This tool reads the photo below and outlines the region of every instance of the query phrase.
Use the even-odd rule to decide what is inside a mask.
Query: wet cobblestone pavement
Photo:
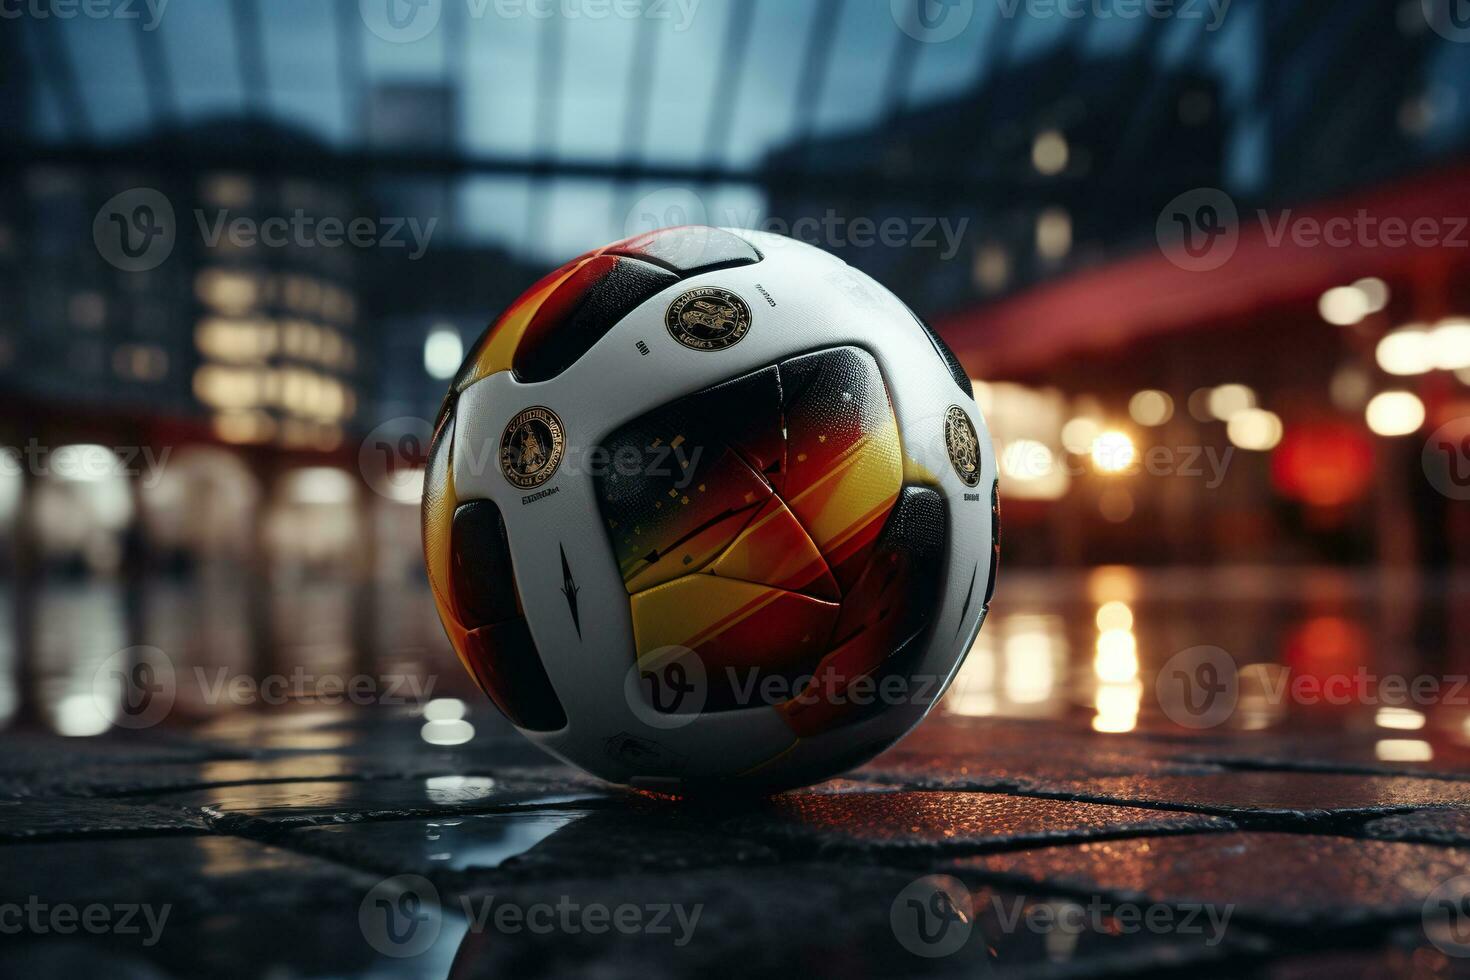
[[[5,975],[549,977],[805,974],[815,976],[1188,974],[1273,977],[1459,975],[1470,968],[1464,880],[1470,872],[1470,769],[1375,763],[1370,773],[1345,758],[1371,751],[1372,734],[1293,735],[1290,768],[1279,768],[1239,732],[1178,736],[1165,730],[1103,735],[1073,721],[970,718],[939,711],[904,743],[845,778],[754,803],[683,803],[603,786],[528,747],[485,710],[474,710],[476,737],[452,748],[426,743],[413,708],[263,714],[189,732],[156,729],[84,740],[14,735],[0,767],[0,879],[30,924],[0,938]],[[929,904],[945,888],[951,903]]]

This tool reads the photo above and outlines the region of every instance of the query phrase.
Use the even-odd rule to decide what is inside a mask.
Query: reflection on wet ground
[[[1072,573],[1009,572],[987,622],[945,700],[944,711],[963,716],[1085,720],[1097,733],[1195,727],[1169,715],[1170,703],[1158,697],[1158,683],[1189,675],[1197,705],[1207,682],[1231,683],[1234,709],[1218,724],[1235,731],[1380,730],[1385,761],[1430,761],[1436,740],[1470,732],[1470,689],[1457,689],[1457,678],[1470,673],[1470,578],[1318,569],[1143,570],[1115,567]],[[198,723],[229,709],[301,701],[330,678],[365,678],[359,701],[417,703],[437,695],[476,700],[475,688],[447,650],[426,588],[378,589],[371,597],[368,628],[355,621],[361,597],[345,582],[283,588],[268,598],[268,614],[255,620],[246,584],[166,582],[144,589],[131,618],[121,588],[104,584],[60,586],[40,591],[32,649],[38,721],[65,735],[90,735],[111,726],[92,709],[97,671],[117,652],[135,645],[157,648],[182,676],[169,720]],[[15,714],[22,701],[14,628],[0,633],[0,721]],[[0,590],[0,625],[11,627],[9,595]],[[240,678],[276,678],[275,687],[242,685]]]
[[[346,593],[272,597],[276,648],[261,659],[226,589],[201,607],[180,596],[150,595],[142,631],[106,588],[47,594],[39,671],[11,670],[11,705],[34,673],[42,710],[13,721],[0,762],[0,966],[10,975],[103,971],[107,976],[660,976],[790,973],[853,977],[937,974],[1185,972],[1224,976],[1456,975],[1470,955],[1470,693],[1458,680],[1470,660],[1466,582],[1315,572],[1157,573],[1114,569],[1076,575],[1008,575],[986,628],[942,706],[902,743],[842,779],[760,802],[679,803],[623,792],[576,773],[522,741],[464,681],[416,596],[400,597],[395,639],[370,658],[357,652]],[[108,719],[95,710],[97,666],[146,633],[182,678],[171,713],[144,727],[122,706]],[[258,679],[300,665],[310,678],[339,672],[420,679],[404,702],[332,703],[241,683],[235,696],[209,697],[215,673]]]

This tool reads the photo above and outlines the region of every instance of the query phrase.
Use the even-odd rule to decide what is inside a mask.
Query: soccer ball
[[[994,584],[998,547],[995,456],[968,379],[954,355],[902,302],[866,275],[816,248],[771,234],[693,226],[658,230],[583,255],[539,281],[494,322],[471,350],[439,413],[428,458],[423,505],[424,547],[433,596],[452,645],[478,684],[514,725],[540,746],[606,780],[670,793],[736,788],[769,791],[819,780],[870,759],[918,722],[948,685],[985,618]]]

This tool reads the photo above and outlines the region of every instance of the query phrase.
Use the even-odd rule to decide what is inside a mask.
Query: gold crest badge
[[[511,484],[521,489],[533,489],[543,484],[552,477],[558,468],[565,452],[564,428],[558,416],[546,407],[537,406],[523,410],[511,419],[503,432],[500,447],[500,460],[504,476]]]
[[[713,287],[705,287],[685,292],[675,299],[666,312],[666,325],[670,333],[679,343],[694,350],[713,351],[729,348],[743,339],[751,325],[751,309],[742,298],[729,291]]]
[[[972,487],[977,486],[981,479],[979,442],[974,425],[964,410],[957,406],[951,406],[948,410],[945,422],[945,436],[948,453],[955,471],[966,485]]]

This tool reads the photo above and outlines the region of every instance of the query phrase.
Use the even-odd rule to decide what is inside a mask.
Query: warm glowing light
[[[993,635],[982,631],[978,636],[943,701],[943,708],[947,713],[972,717],[987,717],[995,714],[998,706],[996,694],[996,656],[993,644]]]
[[[459,333],[451,327],[442,327],[434,330],[426,338],[423,351],[423,361],[426,372],[435,379],[444,380],[453,377],[459,368],[464,356],[463,346]]]
[[[1054,456],[1049,447],[1036,440],[1023,438],[1011,441],[1002,452],[1000,461],[1003,474],[1012,479],[1021,480],[1033,480],[1040,479],[1048,475],[1054,464]]]
[[[1336,507],[1358,499],[1368,491],[1373,476],[1373,444],[1369,434],[1359,426],[1345,422],[1308,422],[1293,426],[1271,457],[1272,483],[1283,496],[1321,507]]]
[[[1429,340],[1430,356],[1434,367],[1441,370],[1457,370],[1470,368],[1470,320],[1459,318],[1442,320],[1430,334]]]
[[[1017,706],[1050,704],[1055,690],[1058,667],[1066,662],[1066,643],[1060,622],[1053,617],[1037,616],[1016,616],[1011,619],[1002,647],[1001,687],[1007,701]]]
[[[467,706],[465,702],[456,698],[436,698],[429,701],[423,707],[423,718],[428,721],[457,721],[463,719],[467,712]]]
[[[1208,410],[1213,417],[1221,421],[1228,421],[1235,413],[1255,407],[1257,403],[1255,392],[1247,386],[1240,384],[1224,384],[1211,390],[1208,401]]]
[[[1355,286],[1332,288],[1323,294],[1319,301],[1319,313],[1326,322],[1339,326],[1350,326],[1360,322],[1370,313],[1372,304],[1370,296],[1363,290]]]
[[[1021,438],[1007,444],[1000,457],[1000,468],[1005,478],[1005,495],[1014,499],[1057,500],[1065,495],[1070,484],[1070,477],[1065,468],[1056,465],[1055,455],[1049,447],[1037,440]]]
[[[320,505],[344,505],[351,502],[355,494],[355,484],[346,471],[332,467],[302,467],[287,474],[283,481],[283,490],[286,497],[296,503]]]
[[[462,720],[431,721],[426,722],[421,729],[421,738],[430,744],[440,746],[450,746],[463,744],[470,741],[474,735],[474,728],[469,722]]]
[[[418,505],[422,501],[425,476],[425,470],[418,468],[413,469],[399,470],[392,474],[387,483],[388,494],[395,502]]]
[[[1388,437],[1408,435],[1418,431],[1425,421],[1425,408],[1421,400],[1411,392],[1401,391],[1387,391],[1376,396],[1369,402],[1365,413],[1368,426],[1377,435]]]
[[[1127,434],[1117,430],[1110,430],[1101,433],[1093,440],[1090,451],[1094,466],[1100,472],[1110,474],[1124,473],[1133,465],[1137,458],[1137,449],[1131,438]]]
[[[259,411],[234,411],[217,414],[214,418],[212,425],[215,434],[223,441],[236,444],[258,443],[268,441],[275,432],[275,422],[267,413]]]
[[[1236,717],[1240,728],[1247,731],[1257,731],[1267,729],[1282,719],[1287,711],[1281,698],[1272,698],[1272,693],[1283,690],[1290,670],[1278,664],[1258,664],[1243,665],[1237,672],[1239,696],[1236,712]]]
[[[241,314],[247,312],[258,303],[259,284],[256,279],[246,273],[218,268],[210,268],[199,273],[195,281],[195,294],[204,305],[227,314]]]
[[[1375,724],[1382,728],[1409,731],[1418,730],[1424,728],[1427,721],[1426,716],[1421,712],[1415,709],[1385,706],[1378,709],[1375,716]]]
[[[1096,714],[1092,723],[1093,729],[1101,733],[1121,733],[1131,731],[1136,727],[1142,695],[1142,684],[1136,680],[1130,683],[1116,684],[1099,684],[1095,694]]]
[[[111,719],[103,713],[94,695],[89,692],[66,695],[55,705],[53,724],[59,734],[71,737],[83,737],[101,734],[111,728]]]
[[[1132,629],[1134,622],[1134,615],[1129,605],[1125,602],[1114,600],[1104,604],[1098,609],[1095,620],[1098,629],[1103,632],[1114,630],[1128,631]]]
[[[1060,437],[1064,448],[1069,452],[1080,455],[1089,453],[1094,442],[1101,433],[1101,426],[1095,420],[1085,417],[1076,417],[1067,422],[1062,428]]]
[[[1269,451],[1279,444],[1284,433],[1283,421],[1274,413],[1263,409],[1253,408],[1238,412],[1231,416],[1227,424],[1227,434],[1231,442],[1239,448],[1252,451]]]
[[[1045,176],[1054,176],[1066,170],[1069,158],[1069,147],[1065,136],[1057,130],[1045,130],[1037,135],[1032,145],[1032,161],[1036,171]]]
[[[1424,762],[1433,760],[1433,748],[1428,742],[1416,739],[1384,739],[1377,742],[1375,746],[1375,754],[1378,760],[1394,762]]]
[[[1410,376],[1426,373],[1435,367],[1434,349],[1429,331],[1417,326],[1398,330],[1384,336],[1378,343],[1375,354],[1378,365],[1386,373],[1399,376]]]
[[[52,455],[50,471],[52,475],[69,482],[88,483],[101,482],[117,476],[121,473],[119,461],[112,449],[96,444],[72,444],[58,447]]]
[[[203,403],[219,409],[245,409],[260,405],[266,398],[268,372],[257,368],[245,368],[227,367],[215,364],[206,364],[196,370],[193,381],[193,388],[196,395]]]
[[[987,292],[994,292],[1004,288],[1011,278],[1011,258],[1005,247],[990,242],[976,251],[972,273],[975,284]]]
[[[1067,210],[1059,207],[1053,207],[1045,210],[1038,216],[1036,224],[1036,246],[1038,254],[1047,259],[1059,259],[1064,257],[1070,252],[1072,245],[1072,220]]]
[[[1090,601],[1102,604],[1113,602],[1131,603],[1136,602],[1141,591],[1141,582],[1137,571],[1131,567],[1119,565],[1105,565],[1094,568],[1087,576],[1087,594]]]
[[[1144,390],[1136,393],[1131,399],[1129,405],[1129,412],[1134,421],[1143,426],[1156,426],[1164,424],[1172,418],[1174,411],[1173,400],[1167,393],[1155,390]]]
[[[1100,634],[1097,641],[1094,662],[1094,671],[1099,680],[1108,683],[1123,683],[1137,678],[1139,669],[1136,640],[1133,633],[1127,630],[1107,630]]]

